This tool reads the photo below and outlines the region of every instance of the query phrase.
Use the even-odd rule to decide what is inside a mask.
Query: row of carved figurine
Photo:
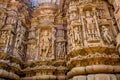
[[[119,55],[115,54],[115,53],[107,55],[108,54],[102,53],[104,54],[98,53],[94,53],[96,54],[89,54],[85,56],[81,56],[81,55],[71,58],[71,60],[80,59],[81,60],[93,58],[102,58],[100,57],[107,58],[115,58],[115,59],[119,58]]]

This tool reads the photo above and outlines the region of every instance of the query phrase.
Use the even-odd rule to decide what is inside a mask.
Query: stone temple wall
[[[0,80],[120,80],[120,22],[120,0],[60,0],[58,4],[54,3],[58,0],[49,0],[33,8],[30,8],[31,2],[27,1],[25,2],[22,0],[0,0],[0,58]]]

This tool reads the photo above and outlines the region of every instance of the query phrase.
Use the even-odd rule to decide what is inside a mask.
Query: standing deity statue
[[[41,57],[46,58],[47,57],[49,52],[50,52],[51,44],[51,39],[52,35],[49,33],[47,33],[49,32],[45,30],[43,33],[43,35],[41,39],[42,43],[41,44],[41,50],[40,51]]]
[[[113,41],[108,28],[107,27],[103,25],[102,28],[102,35],[104,40],[109,44],[113,43],[111,42]]]
[[[66,52],[65,45],[65,43],[59,42],[57,46],[57,57],[62,58],[63,58]]]
[[[75,27],[73,30],[74,34],[74,39],[76,44],[80,44],[81,42],[81,37],[79,29],[79,27]]]
[[[62,43],[58,43],[57,49],[58,53],[57,56],[58,58],[61,54],[62,55],[63,50],[62,49],[61,44],[62,46]]]
[[[87,29],[87,35],[89,40],[93,40],[95,37],[95,21],[93,16],[91,15],[90,11],[86,11],[86,18],[85,18]]]
[[[73,29],[70,29],[69,31],[70,39],[70,43],[72,46],[72,48],[75,48],[75,43],[74,36]]]
[[[35,56],[36,51],[35,53],[36,45],[34,44],[30,44],[28,47],[28,55],[29,55],[28,59],[30,60],[34,60],[36,55]]]
[[[91,16],[89,11],[86,11],[86,19],[87,25],[88,33],[94,33],[95,26],[94,25],[94,20],[92,16]]]

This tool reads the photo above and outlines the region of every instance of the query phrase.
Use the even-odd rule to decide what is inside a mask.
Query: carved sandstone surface
[[[120,80],[120,22],[120,0],[35,0],[35,3],[31,0],[0,0],[0,80],[40,80]]]

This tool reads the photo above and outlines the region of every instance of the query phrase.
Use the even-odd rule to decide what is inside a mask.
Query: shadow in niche
[[[1,78],[0,79],[1,80],[11,80],[13,79]]]

